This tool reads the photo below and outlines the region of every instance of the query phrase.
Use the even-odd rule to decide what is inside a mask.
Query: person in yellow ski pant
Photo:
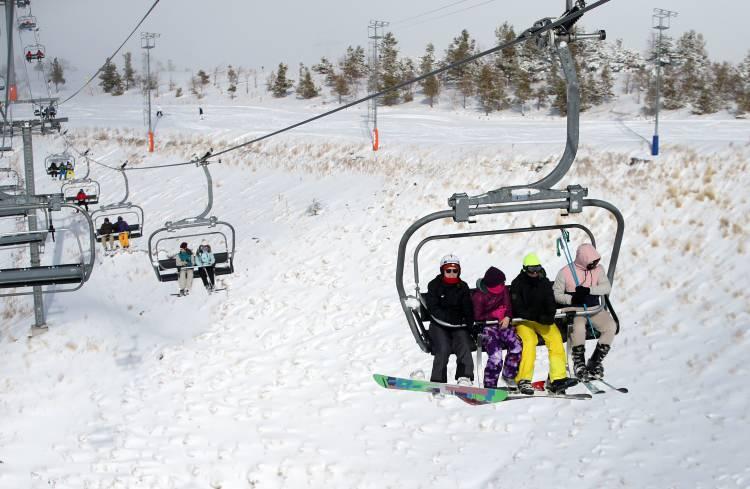
[[[543,338],[548,351],[550,368],[549,375],[551,382],[566,377],[566,355],[560,332],[555,324],[544,325],[533,321],[524,320],[516,324],[516,331],[522,342],[522,354],[516,381],[525,380],[532,381],[536,357],[537,333]]]
[[[127,232],[123,232],[119,233],[118,238],[120,245],[123,248],[129,248],[129,233]]]

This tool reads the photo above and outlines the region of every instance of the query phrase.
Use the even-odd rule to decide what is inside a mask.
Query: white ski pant
[[[178,273],[178,282],[180,290],[190,290],[192,285],[193,279],[193,269],[189,267],[181,267]]]

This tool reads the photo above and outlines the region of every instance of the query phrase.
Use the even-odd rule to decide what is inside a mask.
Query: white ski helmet
[[[452,264],[456,265],[460,268],[460,261],[458,257],[453,254],[449,254],[442,257],[440,263],[440,269],[442,270],[445,265]]]

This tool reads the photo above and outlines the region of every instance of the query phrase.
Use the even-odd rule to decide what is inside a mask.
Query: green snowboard
[[[420,380],[395,377],[378,374],[373,375],[376,382],[384,388],[420,392],[439,393],[456,396],[463,401],[473,405],[486,404],[504,401],[508,396],[508,392],[505,390],[438,383]]]

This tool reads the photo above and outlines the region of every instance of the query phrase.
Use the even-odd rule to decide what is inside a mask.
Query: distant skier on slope
[[[458,385],[471,385],[474,377],[473,371],[472,344],[470,330],[473,326],[474,313],[469,286],[460,279],[460,260],[453,254],[442,257],[440,264],[440,274],[429,282],[426,299],[428,312],[433,318],[428,332],[434,357],[430,381],[447,383],[447,367],[450,355],[455,354],[457,358],[456,378]],[[442,326],[438,321],[453,325],[466,325],[464,326]]]
[[[497,388],[501,370],[503,379],[508,387],[515,387],[515,380],[521,359],[522,345],[515,328],[511,323],[512,314],[511,301],[509,289],[505,284],[505,274],[495,266],[489,268],[482,279],[477,280],[477,289],[472,292],[472,297],[475,320],[480,321],[497,320],[498,324],[485,327],[483,331],[483,346],[488,355],[488,359],[484,374],[484,388]],[[504,366],[502,354],[503,348],[508,350]]]
[[[524,257],[522,270],[511,284],[511,293],[512,309],[515,317],[525,319],[516,325],[516,330],[523,343],[522,357],[517,378],[518,387],[522,394],[533,395],[534,391],[532,384],[537,342],[537,334],[541,335],[548,350],[550,364],[548,390],[553,393],[563,394],[567,388],[577,384],[577,380],[566,377],[566,356],[560,332],[554,322],[556,307],[552,284],[546,277],[546,273],[536,253],[529,253]]]
[[[578,247],[573,265],[576,275],[575,279],[568,264],[558,272],[553,288],[557,304],[574,306],[573,310],[582,311],[584,306],[591,308],[601,305],[599,296],[610,294],[611,285],[604,269],[600,264],[601,257],[592,244],[584,243]],[[608,354],[616,332],[616,323],[609,313],[603,310],[591,316],[576,316],[573,322],[573,328],[569,339],[572,343],[572,354],[575,375],[581,380],[602,379],[604,371],[602,361]],[[596,347],[587,365],[585,361],[585,350],[586,330],[589,319],[592,326],[601,333]]]

